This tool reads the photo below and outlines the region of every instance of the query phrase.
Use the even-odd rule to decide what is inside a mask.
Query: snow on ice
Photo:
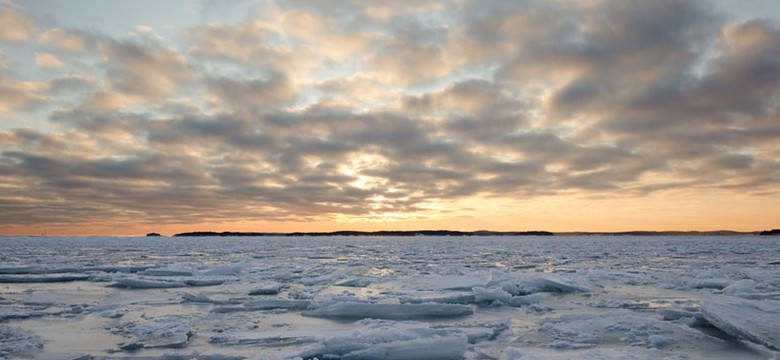
[[[133,238],[0,238],[0,358],[85,359],[137,358],[150,359],[252,359],[271,360],[424,359],[471,360],[506,359],[777,359],[780,355],[780,265],[773,256],[780,252],[780,243],[770,238],[754,236],[730,237],[607,237],[391,237]]]

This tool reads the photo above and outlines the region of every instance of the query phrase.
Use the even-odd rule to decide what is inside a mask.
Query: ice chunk
[[[216,276],[233,276],[238,275],[241,271],[241,266],[237,265],[229,265],[227,266],[223,266],[217,267],[205,272],[205,275]]]
[[[114,319],[123,317],[125,314],[123,310],[119,309],[108,309],[110,310],[105,310],[98,313],[98,315],[105,318]]]
[[[429,275],[413,279],[410,284],[400,284],[404,287],[412,286],[417,289],[422,290],[470,290],[476,286],[484,286],[491,280],[491,275],[483,273],[474,273],[476,274],[460,275]]]
[[[534,277],[501,282],[501,288],[513,296],[534,294],[540,292],[563,293],[588,292],[589,291],[586,287],[580,286],[554,275],[546,275],[542,276]]]
[[[552,342],[548,343],[541,344],[540,347],[545,348],[560,350],[587,349],[592,347],[595,345],[588,343],[580,343],[572,342],[564,340],[557,340]]]
[[[775,350],[780,350],[780,301],[771,300],[757,301],[728,296],[719,296],[703,302],[701,308],[703,317],[714,326],[727,333],[738,338],[748,340],[768,347]]]
[[[655,334],[648,336],[647,342],[647,346],[653,348],[661,348],[671,344],[672,340],[667,337],[661,335]]]
[[[59,274],[55,275],[6,275],[0,276],[0,283],[45,283],[62,282],[85,281],[90,280],[90,275],[80,274]]]
[[[260,284],[249,292],[249,295],[274,295],[278,294],[281,288],[280,284],[276,282],[270,282],[266,283]]]
[[[361,288],[366,287],[370,285],[372,281],[373,280],[368,278],[362,277],[358,278],[353,278],[340,281],[334,284],[334,285],[338,286],[349,287],[354,287]]]
[[[276,309],[280,308],[290,310],[300,310],[308,308],[310,304],[310,301],[304,300],[280,299],[265,299],[261,300],[257,300],[245,303],[244,306],[245,308],[255,310],[261,310]]]
[[[33,356],[43,348],[43,342],[39,336],[33,332],[18,328],[5,325],[0,325],[0,358],[24,358]]]
[[[435,293],[424,296],[404,296],[399,300],[403,303],[437,303],[460,304],[466,305],[473,304],[476,300],[474,293],[456,293],[452,294],[440,293]]]
[[[718,290],[723,289],[729,285],[732,281],[726,278],[704,278],[702,279],[696,279],[691,282],[689,287],[696,289],[716,289]]]
[[[669,308],[665,309],[659,309],[658,313],[662,316],[663,320],[672,321],[680,321],[690,326],[703,326],[709,323],[702,317],[701,313],[681,309]]]
[[[236,300],[219,300],[211,299],[208,295],[204,294],[193,294],[182,292],[181,294],[182,298],[182,302],[204,303],[208,303],[220,305],[235,305],[241,303]]]
[[[291,310],[302,310],[308,308],[311,302],[304,300],[276,299],[263,299],[244,303],[243,306],[221,307],[217,307],[211,310],[213,313],[225,313],[247,311],[256,311],[280,309]]]
[[[770,293],[764,292],[775,287],[763,282],[760,283],[750,279],[743,279],[738,281],[737,281],[723,289],[723,294],[737,296],[743,298],[757,300],[780,300],[780,293],[776,292]]]
[[[16,275],[23,274],[39,274],[45,271],[44,270],[36,267],[28,266],[22,266],[20,267],[0,267],[0,274],[5,274],[3,275],[12,274]]]
[[[183,282],[175,281],[151,280],[140,279],[126,278],[122,278],[116,280],[111,286],[115,287],[133,289],[151,289],[174,288],[184,287],[186,286]]]
[[[309,344],[316,342],[315,338],[311,336],[270,335],[258,336],[256,334],[243,332],[225,332],[214,336],[209,339],[209,343],[225,346],[247,346],[270,347],[282,347],[298,345]]]
[[[384,343],[372,346],[366,349],[355,351],[340,358],[344,360],[355,360],[359,359],[370,360],[409,360],[416,359],[439,360],[454,360],[462,358],[467,349],[467,337],[463,336],[450,336],[448,337],[436,337]]]
[[[487,303],[495,301],[500,301],[506,303],[510,302],[513,295],[508,292],[497,286],[495,286],[490,288],[478,287],[473,288],[476,303]]]
[[[422,327],[426,323],[415,321],[397,321],[381,319],[363,319],[354,323],[357,325],[365,326],[374,330],[382,331],[383,336],[389,334],[405,332],[407,334],[412,334],[413,338],[437,336],[466,336],[469,344],[475,344],[484,341],[490,341],[494,340],[503,333],[509,330],[509,321],[505,320],[500,322],[488,323],[462,323],[440,324],[429,324],[428,327]],[[394,340],[399,340],[399,338],[394,338]]]
[[[502,287],[495,286],[489,288],[477,287],[473,288],[476,303],[492,303],[497,302],[512,306],[518,306],[537,304],[549,296],[548,293],[535,293],[528,295],[513,296],[513,295],[503,289]]]
[[[632,347],[624,350],[616,349],[590,349],[582,351],[570,351],[559,353],[534,353],[529,350],[512,347],[508,347],[504,352],[501,358],[503,360],[567,360],[571,359],[586,360],[624,360],[628,359],[635,360],[654,360],[659,359],[680,360],[687,359],[687,357],[678,356],[656,349],[645,349]]]
[[[4,306],[0,308],[0,322],[3,322],[7,320],[20,319],[26,319],[47,316],[51,315],[55,315],[55,313],[50,311],[44,311],[43,307],[36,307],[32,309],[24,306]]]
[[[306,277],[301,279],[300,282],[304,285],[309,286],[322,285],[326,285],[331,284],[340,279],[343,275],[338,272],[333,272],[333,273],[321,275]]]
[[[426,303],[420,304],[382,304],[350,302],[341,302],[327,305],[307,311],[303,311],[302,315],[315,317],[360,319],[365,318],[392,319],[422,318],[460,317],[473,314],[473,310],[470,306],[453,304]]]
[[[317,358],[350,360],[365,359],[392,360],[430,359],[439,360],[462,359],[468,347],[468,336],[455,334],[448,330],[438,330],[429,328],[409,327],[409,324],[388,322],[376,324],[377,328],[369,330],[358,330],[346,332],[340,332],[326,338],[319,339],[317,343],[308,346],[295,355],[305,359]]]
[[[154,268],[148,269],[143,271],[139,273],[140,275],[151,276],[193,276],[192,272],[188,270],[171,268]]]
[[[129,322],[122,324],[112,332],[118,335],[131,336],[137,339],[120,344],[119,345],[120,350],[127,351],[134,351],[142,348],[147,349],[152,349],[156,348],[165,349],[177,349],[184,348],[188,345],[189,340],[193,333],[187,324],[179,321],[179,319],[172,318],[170,319],[161,319],[151,322],[143,323]]]
[[[182,282],[186,285],[198,287],[203,286],[212,286],[219,285],[223,284],[225,280],[223,279],[187,279]]]

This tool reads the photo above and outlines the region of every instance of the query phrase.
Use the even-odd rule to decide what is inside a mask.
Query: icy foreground
[[[361,237],[305,238],[0,238],[0,358],[83,359],[131,358],[146,359],[570,359],[780,359],[780,243],[774,237],[587,237],[422,237],[388,238]]]

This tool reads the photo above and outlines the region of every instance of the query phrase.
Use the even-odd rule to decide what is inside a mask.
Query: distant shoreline
[[[220,237],[252,237],[275,236],[295,237],[344,236],[370,236],[374,237],[383,236],[725,236],[748,235],[780,235],[780,229],[762,231],[742,232],[725,230],[711,231],[634,231],[612,232],[560,232],[538,231],[489,231],[485,230],[477,231],[429,230],[394,231],[344,231],[322,232],[293,232],[289,233],[259,232],[235,232],[229,231],[219,232],[207,231],[185,232],[172,235],[174,237],[205,237],[209,236]],[[153,233],[146,236],[158,236]]]
[[[508,232],[486,231],[475,231],[471,232],[444,230],[420,230],[418,231],[345,231],[323,232],[303,232],[281,233],[245,232],[212,232],[208,231],[190,232],[181,233],[173,235],[175,237],[191,237],[214,236],[228,237],[237,236],[288,236],[286,237],[307,236],[315,237],[320,236],[552,236],[556,234],[546,231],[514,231]]]

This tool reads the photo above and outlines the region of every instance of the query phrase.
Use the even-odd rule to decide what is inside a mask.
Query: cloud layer
[[[417,219],[458,211],[458,202],[474,198],[523,200],[541,197],[641,197],[656,193],[713,194],[733,193],[776,198],[780,197],[780,26],[775,19],[735,22],[699,1],[467,1],[372,4],[336,0],[315,2],[291,1],[258,4],[241,22],[194,25],[164,37],[145,25],[119,39],[92,29],[61,28],[40,23],[13,3],[0,6],[0,115],[12,120],[0,130],[0,225],[69,224],[115,222],[187,224],[246,220],[303,221]],[[29,72],[22,67],[24,52],[39,69]]]

